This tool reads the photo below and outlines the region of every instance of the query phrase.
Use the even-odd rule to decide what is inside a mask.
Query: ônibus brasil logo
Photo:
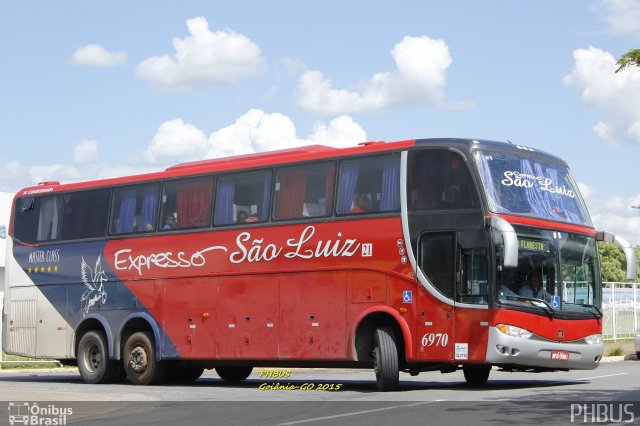
[[[8,406],[9,424],[14,425],[18,424],[25,425],[51,425],[55,426],[66,425],[69,418],[73,413],[73,408],[69,407],[59,407],[53,404],[49,404],[42,406],[35,402],[31,403],[27,402],[10,402]]]

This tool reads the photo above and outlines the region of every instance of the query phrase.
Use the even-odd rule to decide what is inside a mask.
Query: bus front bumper
[[[510,336],[502,333],[492,326],[489,330],[489,341],[487,349],[487,363],[498,365],[518,367],[534,367],[564,370],[569,369],[594,369],[599,365],[604,349],[603,344],[571,343],[538,340],[534,338],[528,339]]]

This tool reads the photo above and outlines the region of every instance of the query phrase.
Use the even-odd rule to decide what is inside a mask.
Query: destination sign
[[[549,244],[547,241],[541,240],[524,239],[520,238],[519,240],[519,248],[522,249],[531,251],[548,252],[549,250]]]

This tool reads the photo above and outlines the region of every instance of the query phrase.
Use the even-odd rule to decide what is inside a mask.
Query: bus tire
[[[399,383],[399,364],[397,347],[393,331],[389,328],[376,329],[375,336],[375,346],[373,351],[374,367],[378,390],[383,392],[397,390]]]
[[[215,368],[216,372],[224,381],[231,382],[237,382],[242,381],[249,377],[254,367],[248,366],[220,366]]]
[[[78,345],[77,352],[77,362],[79,371],[84,382],[91,384],[105,383],[111,381],[118,370],[118,366],[116,361],[109,360],[106,339],[103,333],[96,331],[89,331],[82,336]]]
[[[177,364],[168,365],[165,370],[165,376],[164,378],[166,383],[177,383],[183,384],[195,382],[202,375],[204,371],[204,367],[199,366],[195,365],[183,365],[179,363],[175,363]]]
[[[164,364],[157,361],[157,358],[153,336],[149,331],[142,331],[131,334],[126,341],[124,346],[123,357],[124,368],[128,379],[132,384],[139,385],[146,385],[155,384],[163,380]]]
[[[483,365],[463,365],[463,373],[467,384],[471,386],[478,386],[486,384],[491,370],[491,365],[481,364]]]

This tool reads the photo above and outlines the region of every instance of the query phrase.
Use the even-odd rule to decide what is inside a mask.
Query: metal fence
[[[604,340],[617,340],[630,339],[634,337],[635,331],[640,325],[640,283],[606,282],[603,285],[603,336]]]

